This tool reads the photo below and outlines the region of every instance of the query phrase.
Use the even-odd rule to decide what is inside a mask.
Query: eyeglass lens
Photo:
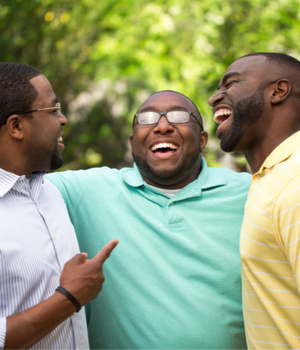
[[[56,103],[56,107],[58,112],[61,113],[61,105],[58,101],[58,103]]]
[[[166,116],[168,122],[173,123],[187,123],[189,120],[190,113],[185,111],[171,111],[164,113],[160,113],[152,111],[148,111],[150,112],[143,112],[136,115],[138,123],[141,124],[154,124],[158,123],[159,120],[162,115]]]

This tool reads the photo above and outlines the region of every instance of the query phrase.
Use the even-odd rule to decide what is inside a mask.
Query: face
[[[61,153],[65,146],[61,143],[62,139],[62,125],[66,125],[67,121],[64,115],[57,110],[53,109],[54,110],[48,110],[32,112],[32,118],[27,118],[27,134],[24,147],[25,155],[29,158],[29,162],[33,171],[45,171],[51,169],[58,169],[63,163],[63,158],[61,157]],[[42,75],[40,75],[30,80],[31,84],[35,87],[38,92],[38,96],[31,106],[31,109],[39,109],[51,107],[55,107],[57,101],[56,97],[48,80]]]
[[[209,99],[210,106],[213,106],[214,120],[220,124],[217,130],[217,136],[221,141],[221,147],[224,152],[246,152],[250,145],[254,143],[260,132],[259,124],[262,118],[265,105],[264,86],[266,71],[265,60],[265,56],[249,56],[241,59],[233,63],[226,72],[219,85],[219,91]]]
[[[133,133],[130,137],[130,142],[132,149],[132,155],[145,181],[151,185],[159,187],[178,188],[182,188],[197,178],[201,169],[201,152],[203,151],[207,141],[207,133],[201,130],[199,125],[191,115],[189,123],[179,124],[170,124],[163,114],[158,123],[151,125],[140,125],[135,121],[133,128]],[[152,96],[141,106],[137,112],[150,111],[165,112],[175,110],[180,110],[191,111],[196,117],[200,119],[198,112],[192,103],[182,95],[171,92],[161,92]]]

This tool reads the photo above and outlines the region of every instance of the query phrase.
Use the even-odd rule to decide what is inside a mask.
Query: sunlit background
[[[204,118],[205,128],[210,133],[210,139],[204,155],[210,166],[227,166],[239,171],[247,169],[244,158],[238,155],[226,155],[219,150],[219,141],[214,137],[216,126],[212,119],[212,112],[207,103],[208,97],[216,91],[217,84],[228,66],[242,55],[262,51],[287,53],[300,60],[300,0],[203,0],[199,1],[177,0],[150,1],[139,0],[0,0],[0,54],[1,60],[28,64],[40,69],[52,84],[69,122],[64,131],[64,141],[66,148],[63,153],[65,160],[62,170],[106,166],[119,168],[133,165],[128,142],[133,115],[142,102],[154,92],[167,89],[179,91],[193,100],[199,108]]]

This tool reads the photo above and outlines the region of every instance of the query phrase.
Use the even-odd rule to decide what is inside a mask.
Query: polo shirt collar
[[[209,171],[209,168],[204,158],[202,158],[202,169],[197,179],[185,187],[189,187],[193,183],[194,190],[196,195],[201,195],[201,190],[224,185],[228,184],[225,178],[220,172],[213,172]],[[140,173],[136,164],[134,164],[134,168],[128,169],[128,171],[123,174],[123,178],[125,182],[129,185],[133,187],[139,187],[147,184],[143,179]]]
[[[300,147],[300,131],[299,131],[294,134],[281,143],[281,144],[274,149],[266,159],[259,170],[258,173],[262,173],[264,169],[269,168],[271,168],[287,159],[293,154],[296,149]]]

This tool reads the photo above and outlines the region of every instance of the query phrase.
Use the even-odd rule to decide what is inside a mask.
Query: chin
[[[53,156],[51,161],[50,170],[56,170],[60,168],[63,164],[64,163],[64,159],[60,156],[54,155],[56,156]]]

